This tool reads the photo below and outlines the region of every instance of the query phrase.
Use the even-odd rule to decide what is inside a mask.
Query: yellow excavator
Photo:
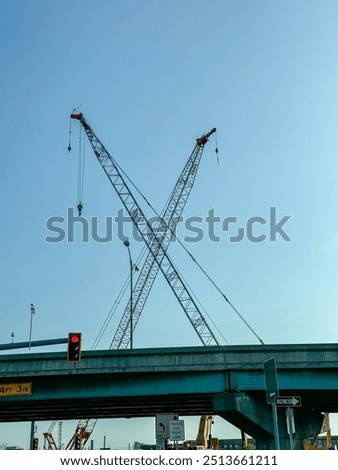
[[[322,426],[321,430],[319,434],[315,436],[310,438],[304,439],[303,443],[304,447],[304,450],[328,450],[332,449],[332,439],[329,418],[329,413],[324,413],[324,417]],[[319,435],[323,433],[326,433],[326,441],[324,446],[319,446],[317,443]]]
[[[184,448],[187,449],[203,450],[212,449],[219,449],[219,442],[218,438],[213,438],[211,434],[211,428],[214,421],[214,416],[208,415],[202,415],[200,418],[199,427],[196,439],[193,441],[184,441]]]

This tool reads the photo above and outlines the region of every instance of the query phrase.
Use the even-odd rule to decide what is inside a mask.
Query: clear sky
[[[115,232],[111,243],[83,242],[77,229],[74,242],[46,243],[48,218],[67,217],[67,208],[77,207],[78,125],[72,125],[73,151],[68,155],[69,114],[78,106],[112,155],[155,208],[160,212],[195,144],[195,138],[217,126],[218,163],[213,137],[206,147],[193,190],[184,212],[185,217],[202,217],[203,241],[184,244],[266,344],[336,342],[338,327],[337,264],[338,248],[337,189],[338,157],[338,3],[333,0],[123,0],[81,0],[50,2],[39,0],[1,0],[0,26],[2,155],[0,178],[1,218],[0,245],[1,326],[0,342],[21,341],[29,340],[30,302],[36,305],[32,339],[63,338],[71,330],[83,331],[83,347],[90,350],[129,272],[128,253]],[[134,335],[134,347],[200,345],[199,340],[162,276],[158,277]],[[255,336],[234,313],[178,243],[170,249],[170,254],[222,335],[217,337],[222,344],[258,344]],[[85,153],[84,218],[98,217],[102,232],[106,216],[116,216],[121,204],[87,143]],[[99,422],[97,426],[97,439],[110,432],[112,447],[125,446],[137,439],[153,443],[154,424],[148,420],[140,437],[135,424]],[[27,445],[29,425],[20,426],[0,425],[0,443]],[[127,299],[125,298],[97,348],[108,348]],[[212,227],[219,241],[209,236],[206,218],[212,209],[220,221]],[[239,436],[223,424],[218,427],[218,437]],[[144,245],[131,240],[131,252],[135,260]],[[287,235],[274,231],[273,210]],[[222,221],[230,216],[238,219],[223,232]],[[64,424],[66,442],[77,422]],[[243,241],[233,241],[239,228],[245,228]],[[189,234],[182,224],[177,232],[182,240]],[[40,436],[50,425],[37,424]],[[146,202],[137,196],[143,209]],[[197,425],[189,432],[194,436]]]

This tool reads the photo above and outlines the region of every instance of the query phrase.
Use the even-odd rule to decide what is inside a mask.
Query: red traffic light
[[[78,343],[80,341],[79,334],[71,334],[70,337],[70,342],[74,343]]]
[[[81,359],[81,340],[82,334],[80,333],[70,333],[69,332],[68,337],[67,362],[79,362]]]

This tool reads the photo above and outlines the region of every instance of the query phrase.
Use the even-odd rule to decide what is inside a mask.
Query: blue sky
[[[77,206],[77,125],[72,126],[73,152],[68,154],[69,113],[78,105],[99,137],[130,178],[159,212],[163,206],[199,136],[216,126],[219,164],[215,154],[215,141],[212,137],[204,152],[197,180],[183,215],[205,218],[211,208],[219,218],[237,217],[238,223],[227,233],[216,227],[219,243],[205,236],[201,242],[186,244],[188,249],[266,343],[336,342],[338,300],[337,291],[338,220],[334,208],[337,204],[338,136],[338,71],[337,2],[326,0],[266,1],[187,0],[63,1],[59,2],[3,0],[0,22],[0,55],[4,70],[0,76],[2,141],[0,188],[2,229],[0,233],[1,343],[10,342],[13,331],[17,342],[29,339],[30,302],[37,304],[32,336],[36,339],[62,337],[72,330],[82,331],[84,348],[90,349],[128,274],[128,256],[122,242],[115,237],[111,243],[82,243],[79,235],[73,243],[46,243],[46,221],[53,216],[66,217],[68,207]],[[163,279],[159,275],[135,333],[134,347],[199,345],[199,340]],[[212,319],[230,345],[258,342],[177,243],[169,252]],[[87,144],[83,214],[86,218],[115,216],[122,205]],[[269,222],[270,207],[276,207],[278,219],[291,216],[284,227],[292,241],[287,242],[278,235],[275,242],[269,240],[268,225],[254,225],[255,235],[268,235],[260,244],[246,239],[234,244],[228,240],[252,217],[263,217]],[[123,309],[122,305],[98,347],[108,348]],[[0,442],[17,443],[16,432],[8,434],[13,425],[0,428]],[[128,430],[117,446],[138,439]],[[135,260],[142,248],[141,243],[132,242],[131,249]],[[102,439],[106,424],[98,425],[98,439]],[[147,439],[152,443],[153,423],[149,424]],[[178,234],[183,238],[187,233],[180,227]]]

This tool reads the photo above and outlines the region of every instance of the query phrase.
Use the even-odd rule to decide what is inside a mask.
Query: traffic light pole
[[[47,346],[51,345],[64,344],[68,342],[68,338],[57,338],[59,339],[40,340],[24,342],[0,344],[0,350],[6,350],[32,347]]]
[[[33,421],[31,422],[30,439],[30,450],[34,450],[34,440],[33,442],[35,431],[35,421]]]

